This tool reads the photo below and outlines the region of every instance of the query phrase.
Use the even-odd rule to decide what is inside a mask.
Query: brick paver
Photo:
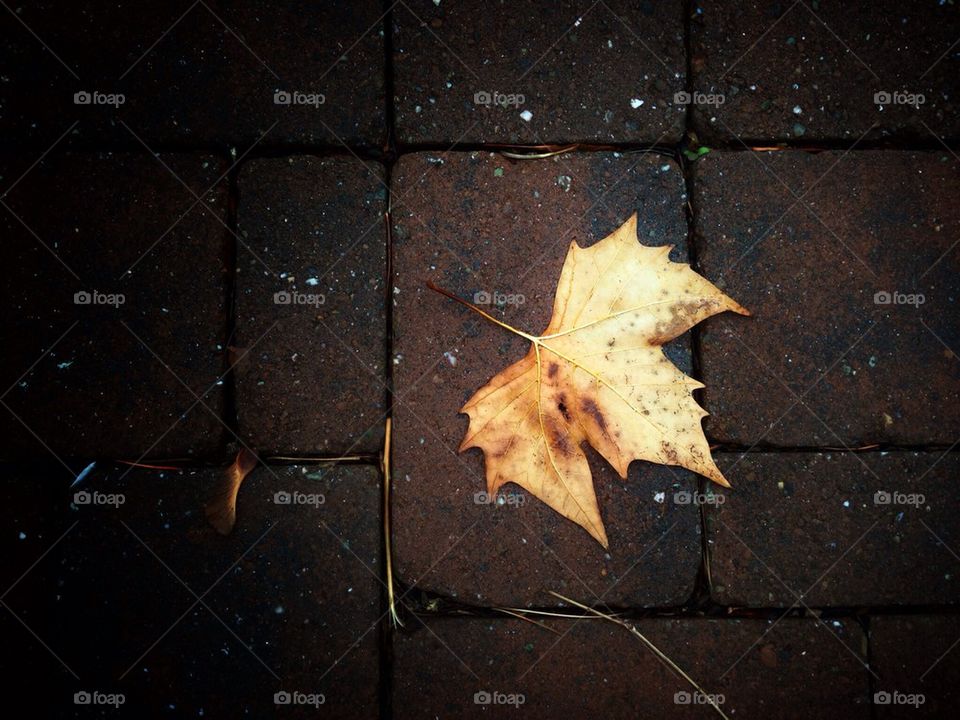
[[[882,720],[914,718],[939,718],[955,716],[960,708],[960,697],[956,685],[956,678],[960,668],[960,654],[956,653],[960,632],[960,620],[955,616],[912,615],[908,616],[878,616],[870,618],[871,661],[878,675],[873,700],[876,707],[876,717]]]
[[[1,331],[5,357],[2,433],[4,454],[103,456],[135,460],[141,457],[217,457],[222,432],[223,388],[218,382],[225,369],[223,344],[226,337],[226,268],[223,261],[228,239],[225,184],[216,182],[226,169],[225,162],[209,155],[165,154],[158,158],[123,153],[50,156],[15,183],[33,160],[16,158],[3,173],[5,187],[16,184],[3,201],[8,207],[0,216],[5,240],[0,249],[5,266],[11,268],[7,301],[12,309]]]
[[[541,4],[527,0],[504,7],[480,1],[449,3],[415,0],[399,4],[394,14],[395,109],[400,142],[495,142],[520,143],[573,142],[674,142],[681,138],[685,107],[674,103],[674,94],[684,89],[686,72],[682,43],[683,3],[676,1],[637,4],[614,0],[597,3],[564,1],[544,12]]]
[[[675,163],[657,156],[580,154],[517,163],[489,153],[434,155],[426,153],[402,157],[394,174],[394,299],[395,461],[394,503],[396,567],[400,579],[475,604],[548,604],[556,601],[546,591],[563,587],[582,589],[584,584],[613,604],[681,604],[691,595],[700,555],[697,509],[671,502],[674,492],[694,490],[691,474],[638,462],[626,483],[596,457],[591,465],[611,546],[608,554],[584,532],[533,498],[518,508],[510,485],[503,506],[476,504],[474,495],[486,488],[480,451],[455,454],[468,422],[456,413],[469,396],[494,374],[527,351],[524,342],[491,325],[479,323],[464,310],[424,287],[428,279],[469,300],[480,291],[503,298],[497,315],[523,329],[539,333],[549,320],[557,276],[571,239],[587,246],[612,231],[640,204],[642,240],[651,244],[678,243],[678,259],[685,244],[684,185]],[[673,358],[689,370],[688,338],[672,343]]]
[[[5,12],[0,20],[5,68],[23,68],[0,85],[0,128],[44,148],[77,121],[74,137],[84,142],[124,142],[139,146],[120,121],[126,122],[134,133],[152,143],[249,144],[265,135],[265,143],[381,145],[386,136],[385,126],[383,9],[377,0],[298,4],[275,1],[252,3],[138,2],[84,4],[40,2]],[[98,104],[92,93],[124,96],[122,104]],[[74,93],[91,93],[91,104],[76,105]],[[336,43],[323,38],[333,27],[338,36]]]
[[[960,129],[956,104],[955,42],[960,30],[957,14],[945,3],[929,5],[884,1],[871,3],[781,2],[755,0],[744,3],[698,3],[691,24],[691,63],[693,88],[699,92],[701,101],[694,104],[693,123],[704,140],[740,146],[741,140],[784,141],[855,140],[867,134],[871,139],[891,136],[932,141],[935,133],[955,137]],[[716,96],[722,94],[724,102],[717,105]]]
[[[951,549],[959,543],[954,515],[960,493],[952,481],[960,468],[957,454],[900,452],[855,454],[842,453],[758,453],[721,455],[717,462],[735,488],[724,494],[724,504],[705,505],[713,598],[725,606],[846,606],[945,603],[957,602],[957,560]]]
[[[385,400],[386,227],[383,219],[386,193],[381,166],[347,158],[294,157],[253,161],[244,167],[240,177],[239,230],[243,241],[237,257],[237,352],[250,351],[237,368],[237,408],[242,436],[259,450],[299,455],[374,452],[381,446]]]
[[[599,620],[546,621],[557,634],[520,620],[436,619],[396,637],[393,715],[398,719],[443,717],[514,717],[520,714],[532,718],[581,717],[626,718],[646,717],[717,718],[714,708],[691,702],[693,689],[624,628]],[[785,619],[776,624],[759,620],[684,619],[646,619],[636,622],[637,629],[698,682],[710,694],[723,696],[722,708],[731,717],[793,717],[791,708],[803,707],[803,717],[870,718],[862,629],[854,622],[831,621],[829,629],[812,620]],[[523,695],[523,705],[505,704],[511,696]],[[478,693],[498,694],[496,704]]]
[[[43,707],[69,707],[75,691],[123,692],[126,698],[125,710],[141,715],[265,716],[273,713],[275,691],[324,694],[323,713],[333,717],[373,716],[377,707],[377,633],[374,627],[379,615],[378,479],[374,469],[297,466],[255,469],[242,487],[237,528],[229,538],[219,537],[206,523],[200,508],[220,473],[213,471],[164,472],[108,466],[96,469],[76,490],[25,492],[47,478],[28,468],[5,466],[3,488],[5,526],[15,531],[4,533],[4,555],[15,559],[7,573],[4,588],[28,571],[3,601],[29,628],[5,619],[16,648],[48,644],[41,675],[55,685],[33,702]],[[298,493],[291,504],[276,504],[277,492]],[[13,647],[4,644],[5,667],[11,667]],[[62,541],[50,550],[56,538],[69,529]]]
[[[712,153],[696,164],[695,217],[701,270],[752,311],[752,318],[719,316],[702,325],[702,363],[709,437],[719,442],[792,446],[859,446],[877,443],[950,445],[960,436],[957,351],[960,347],[960,328],[954,320],[960,288],[960,255],[953,246],[960,230],[960,213],[950,196],[958,162],[945,152],[856,151],[848,153]]]

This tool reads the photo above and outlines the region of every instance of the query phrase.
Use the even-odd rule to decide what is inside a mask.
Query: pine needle
[[[394,589],[392,566],[391,526],[390,522],[391,510],[391,473],[390,468],[391,446],[391,417],[386,418],[384,446],[383,453],[381,457],[381,468],[383,476],[383,525],[385,548],[385,559],[388,599],[388,606],[390,617],[394,627],[404,626],[397,612]]]
[[[509,608],[495,607],[494,610],[501,612],[537,626],[543,629],[558,635],[563,635],[558,631],[541,622],[531,619],[522,614],[525,611],[515,611]]]
[[[665,663],[694,687],[718,713],[725,720],[730,720],[728,716],[723,712],[712,696],[705,692],[701,686],[695,681],[671,659],[642,634],[632,625],[624,620],[604,613],[573,600],[551,590],[552,595],[598,617],[606,619],[624,627],[639,639]]]

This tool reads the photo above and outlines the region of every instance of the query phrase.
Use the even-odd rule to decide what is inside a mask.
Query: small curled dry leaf
[[[205,507],[205,514],[210,524],[222,535],[227,535],[232,531],[236,520],[236,500],[241,485],[244,479],[257,464],[257,458],[253,452],[244,448],[239,451],[235,460],[227,469]]]

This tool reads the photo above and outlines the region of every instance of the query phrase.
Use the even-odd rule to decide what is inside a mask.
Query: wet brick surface
[[[3,326],[4,367],[3,456],[93,455],[135,460],[143,457],[216,457],[220,448],[223,390],[218,380],[225,370],[223,344],[226,334],[226,270],[223,261],[229,235],[225,224],[226,186],[217,182],[227,166],[212,155],[180,155],[78,154],[47,158],[30,170],[30,160],[12,158],[2,175],[9,190],[0,222],[5,238],[0,249],[5,267],[16,268],[7,283],[9,311]]]
[[[784,2],[757,0],[737,3],[697,3],[691,26],[692,87],[703,96],[694,106],[693,124],[706,142],[724,142],[739,146],[741,140],[856,140],[866,135],[871,138],[896,137],[933,140],[933,133],[955,137],[960,131],[956,102],[957,80],[953,46],[960,31],[958,16],[952,7],[886,0],[870,3]],[[722,94],[724,103],[717,104],[708,96]]]
[[[519,143],[577,142],[675,142],[681,137],[685,108],[674,104],[674,94],[684,89],[686,72],[682,41],[683,3],[673,0],[655,3],[601,2],[560,2],[545,12],[539,3],[528,0],[503,7],[476,0],[449,4],[418,0],[400,4],[394,14],[395,109],[400,142],[496,142]]]
[[[386,228],[383,218],[386,191],[381,166],[372,163],[367,169],[354,159],[297,157],[253,161],[245,166],[240,177],[239,231],[243,241],[238,250],[237,327],[237,397],[238,413],[242,437],[255,449],[289,455],[374,453],[381,445],[385,399]]]
[[[712,153],[697,164],[696,229],[700,270],[753,312],[753,318],[719,316],[702,330],[702,366],[709,438],[719,442],[792,446],[859,446],[875,443],[950,445],[960,434],[958,364],[953,349],[960,347],[960,327],[955,321],[960,290],[960,254],[952,251],[960,226],[960,213],[949,197],[957,163],[946,153],[862,151],[847,153]]]
[[[366,468],[323,469],[315,466],[261,467],[250,474],[240,493],[238,525],[231,536],[221,538],[205,522],[202,505],[220,473],[216,471],[157,471],[110,466],[95,469],[82,485],[72,490],[38,468],[3,467],[5,586],[5,641],[2,656],[4,674],[22,671],[21,656],[52,683],[34,705],[39,716],[72,717],[74,692],[124,693],[125,711],[142,716],[265,716],[275,712],[274,692],[324,694],[323,714],[333,717],[370,717],[377,713],[377,620],[379,616],[379,491],[376,471]],[[292,504],[276,504],[277,492],[301,493]],[[313,716],[317,710],[308,705],[291,708],[293,716]],[[41,641],[53,652],[36,658]]]
[[[722,454],[717,462],[734,488],[725,493],[723,505],[705,505],[713,597],[720,604],[740,606],[842,606],[957,603],[957,560],[952,551],[960,537],[955,511],[960,495],[953,480],[960,469],[956,454],[893,452],[888,453],[776,453]]]
[[[599,620],[546,620],[555,633],[517,620],[476,620],[429,620],[395,636],[394,716],[399,720],[440,717],[514,717],[520,714],[530,718],[585,717],[622,718],[651,717],[717,718],[714,708],[693,702],[693,689],[624,628]],[[870,718],[863,632],[855,622],[834,622],[829,631],[813,620],[786,619],[776,624],[758,620],[655,619],[636,621],[637,629],[700,684],[710,695],[723,696],[721,707],[731,717],[793,718],[792,709],[802,704],[805,717]],[[504,702],[511,696],[524,695],[524,703],[518,707]],[[784,698],[791,698],[790,707],[784,707]]]
[[[874,703],[877,707],[876,717],[882,720],[894,720],[910,718],[939,718],[955,716],[960,710],[960,697],[956,685],[956,678],[960,669],[960,654],[955,654],[957,641],[960,637],[960,620],[955,616],[912,615],[908,616],[878,616],[870,618],[870,635],[872,664],[878,675],[875,692]]]
[[[526,353],[525,342],[488,323],[481,324],[468,311],[424,287],[428,279],[463,298],[472,299],[477,292],[518,297],[496,309],[496,316],[527,331],[540,332],[549,320],[556,280],[570,241],[588,245],[610,233],[637,208],[643,219],[639,234],[649,245],[678,244],[675,259],[681,259],[685,238],[683,182],[675,164],[661,156],[567,155],[547,160],[512,162],[485,152],[442,156],[423,154],[403,157],[394,175],[394,263],[395,377],[394,509],[396,564],[399,579],[476,604],[555,603],[546,591],[562,587],[582,589],[584,584],[613,604],[681,604],[691,595],[700,555],[697,509],[672,503],[674,492],[694,489],[692,474],[636,462],[626,484],[597,457],[592,457],[592,472],[611,546],[609,555],[577,527],[531,497],[517,506],[518,486],[507,486],[503,505],[477,504],[475,494],[486,489],[481,451],[455,454],[468,422],[456,413],[465,401],[494,374]],[[689,370],[688,338],[672,343],[673,360]],[[665,502],[654,499],[662,491]]]
[[[268,143],[317,143],[379,146],[386,137],[382,8],[378,1],[311,3],[229,3],[176,1],[172,2],[69,3],[35,2],[2,14],[3,66],[26,69],[12,74],[0,86],[0,128],[44,148],[77,122],[71,135],[83,142],[125,142],[139,148],[139,137],[150,143],[249,144],[264,136]],[[103,104],[107,98],[79,106],[73,99],[76,92],[125,96],[122,105]],[[277,92],[289,94],[289,104],[275,102]],[[337,42],[322,39],[336,27]]]

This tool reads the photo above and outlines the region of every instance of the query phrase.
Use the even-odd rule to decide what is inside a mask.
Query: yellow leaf
[[[692,391],[704,386],[675,368],[660,347],[704,319],[727,309],[745,315],[750,313],[685,264],[669,261],[670,246],[646,247],[637,241],[637,217],[635,213],[615,232],[587,249],[571,243],[558,284],[551,322],[539,337],[515,329],[468,303],[441,291],[532,343],[528,355],[499,373],[460,409],[471,418],[460,451],[477,446],[484,452],[488,493],[492,495],[505,483],[514,482],[586,530],[606,548],[608,544],[583,444],[592,445],[626,480],[629,463],[637,459],[687,468],[725,486],[729,485],[713,461],[700,421],[707,413],[693,400]]]

